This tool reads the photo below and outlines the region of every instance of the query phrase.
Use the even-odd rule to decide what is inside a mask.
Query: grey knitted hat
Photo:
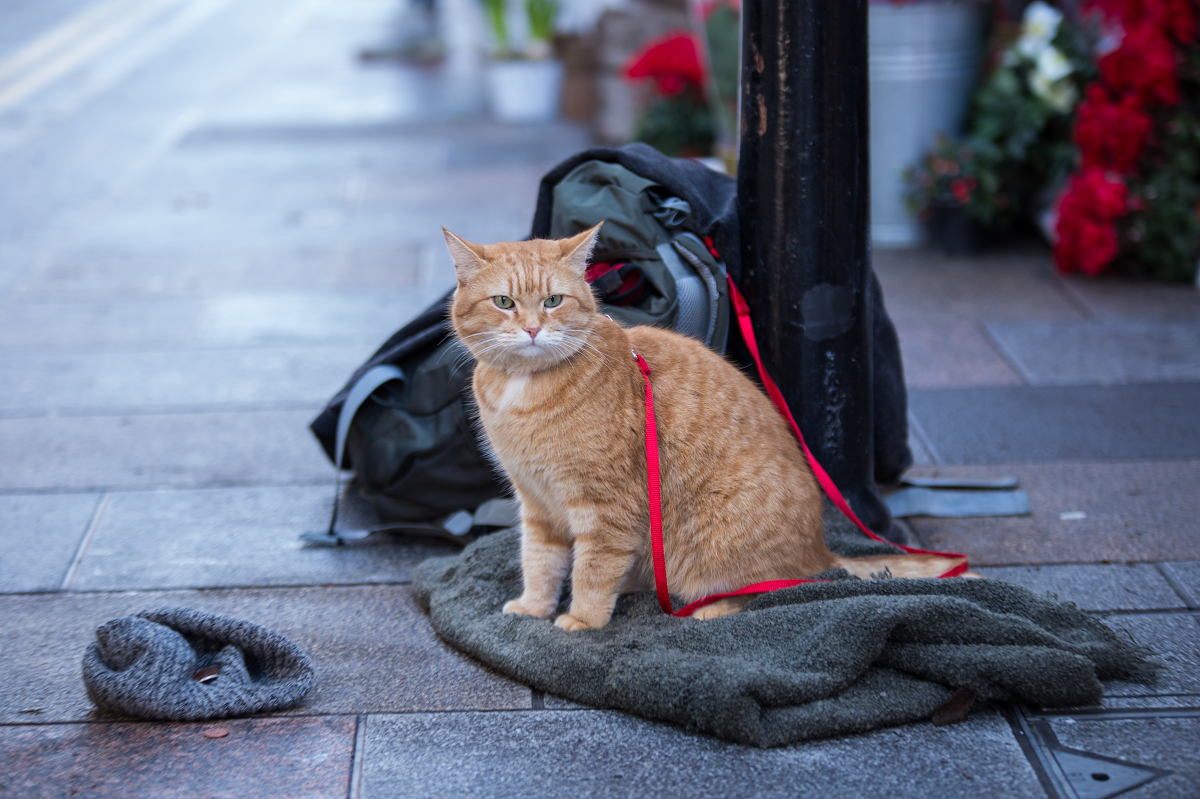
[[[97,641],[89,646],[83,658],[83,676],[89,698],[102,710],[156,720],[192,721],[236,716],[290,707],[301,701],[315,683],[315,673],[307,656],[287,638],[261,626],[234,618],[182,608],[161,608],[115,619],[96,629]]]

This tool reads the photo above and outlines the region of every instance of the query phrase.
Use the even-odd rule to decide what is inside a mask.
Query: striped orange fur
[[[729,363],[695,340],[650,326],[625,329],[598,312],[596,299],[583,277],[599,226],[569,239],[476,245],[444,231],[459,279],[451,310],[454,330],[477,360],[473,383],[479,416],[495,457],[511,481],[521,506],[523,594],[505,605],[504,612],[548,617],[555,611],[566,575],[572,575],[571,608],[554,623],[567,630],[603,627],[609,621],[618,593],[654,587],[649,535],[643,382],[631,352],[633,348],[651,364],[661,461],[662,505],[667,575],[672,592],[687,602],[765,580],[804,578],[837,565],[863,577],[889,569],[897,577],[933,577],[949,568],[943,558],[905,555],[847,559],[832,554],[824,544],[821,494],[801,451],[779,413],[753,383]],[[746,599],[722,600],[695,612],[702,619],[738,612]]]

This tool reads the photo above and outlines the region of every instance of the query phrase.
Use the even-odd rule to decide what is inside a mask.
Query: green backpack
[[[331,402],[311,426],[335,466],[355,469],[354,485],[388,524],[365,530],[336,531],[337,504],[328,532],[305,534],[307,541],[337,545],[375,533],[433,535],[465,543],[481,532],[516,523],[515,503],[506,499],[506,481],[483,452],[472,416],[471,377],[475,360],[450,332],[447,321],[451,293],[392,336]],[[574,168],[553,186],[548,238],[566,238],[603,222],[587,278],[601,302],[601,311],[625,326],[654,325],[694,337],[721,354],[725,351],[730,312],[724,264],[705,240],[690,204],[662,186],[614,162],[588,159]],[[733,180],[718,184],[732,195]]]
[[[625,326],[650,325],[672,329],[701,341],[719,353],[724,351],[729,322],[729,307],[724,266],[691,226],[691,207],[685,200],[672,196],[655,182],[639,176],[617,163],[590,161],[575,168],[555,187],[549,238],[567,238],[604,220],[587,277],[604,305],[603,311]]]

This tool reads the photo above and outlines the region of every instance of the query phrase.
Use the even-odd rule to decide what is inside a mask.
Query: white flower
[[[1038,0],[1028,6],[1023,17],[1022,32],[1016,44],[1017,49],[1028,58],[1037,59],[1054,38],[1062,19],[1062,13],[1041,0]]]
[[[1049,82],[1053,83],[1069,75],[1073,70],[1071,63],[1058,49],[1049,45],[1038,57],[1036,63],[1036,71]]]
[[[1069,60],[1055,47],[1047,45],[1036,59],[1035,68],[1028,76],[1028,84],[1031,91],[1046,102],[1059,113],[1068,113],[1077,101],[1077,92],[1075,86],[1069,81],[1065,80],[1073,71],[1073,67]]]
[[[1078,98],[1077,90],[1071,82],[1063,80],[1051,81],[1040,71],[1035,71],[1030,73],[1028,80],[1031,91],[1048,104],[1058,113],[1067,113],[1073,108]]]

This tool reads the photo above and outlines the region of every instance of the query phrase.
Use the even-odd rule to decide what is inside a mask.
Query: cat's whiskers
[[[469,361],[476,360],[476,357],[472,351],[467,345],[465,339],[481,337],[494,337],[494,331],[484,331],[479,333],[460,335],[459,338],[463,340],[463,346],[457,350],[451,369],[452,373],[456,373],[458,369],[467,365]],[[490,338],[482,343],[486,345],[491,342]]]
[[[508,342],[500,341],[489,343],[489,344],[475,353],[476,360],[484,360],[486,356],[498,350],[502,352],[506,352],[512,348]]]
[[[606,363],[608,359],[608,355],[594,345],[588,337],[571,335],[571,333],[584,332],[576,330],[565,330],[561,332],[564,340],[572,343],[576,343],[580,345],[576,350],[577,352],[586,353],[590,356],[593,354],[599,356],[601,364]]]

